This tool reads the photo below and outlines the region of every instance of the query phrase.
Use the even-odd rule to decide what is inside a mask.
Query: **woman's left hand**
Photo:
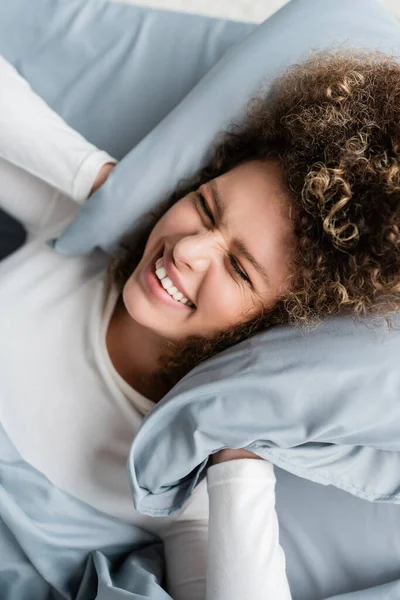
[[[226,448],[215,453],[210,456],[210,465],[217,464],[223,462],[244,458],[249,458],[263,460],[261,457],[245,449],[232,449]]]

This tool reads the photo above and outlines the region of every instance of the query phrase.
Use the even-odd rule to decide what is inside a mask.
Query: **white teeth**
[[[195,306],[173,285],[173,283],[167,275],[167,271],[163,266],[163,258],[161,257],[156,261],[155,266],[155,273],[160,282],[163,287],[169,294],[172,297],[176,300],[191,307]]]
[[[173,297],[178,293],[178,292],[177,288],[173,285],[172,287],[168,288],[167,289],[168,294]]]
[[[173,286],[173,284],[169,277],[164,277],[161,281],[161,285],[165,288],[163,289],[167,289]]]
[[[159,279],[163,279],[167,274],[167,273],[164,267],[161,267],[156,269],[156,274]]]

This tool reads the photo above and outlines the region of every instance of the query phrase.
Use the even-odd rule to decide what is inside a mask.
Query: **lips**
[[[152,259],[148,262],[146,267],[139,273],[139,280],[146,294],[152,298],[152,301],[157,300],[172,307],[176,310],[185,311],[192,311],[195,307],[190,305],[189,300],[186,304],[176,300],[171,296],[160,282],[160,280],[157,276],[155,270],[155,264],[159,258],[164,259],[164,247],[157,252],[158,253],[153,255]]]

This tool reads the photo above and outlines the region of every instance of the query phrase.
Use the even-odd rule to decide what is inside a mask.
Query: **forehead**
[[[280,165],[274,161],[270,161],[252,160],[241,164],[220,176],[214,179],[219,188],[223,188],[227,192],[231,192],[224,199],[231,209],[240,209],[243,205],[252,206],[266,212],[276,211],[285,212],[287,210],[289,201],[282,180]]]
[[[218,190],[221,201],[225,208],[223,226],[229,237],[236,237],[244,241],[250,252],[266,269],[271,280],[281,284],[280,273],[286,272],[286,263],[293,234],[292,225],[289,217],[290,203],[281,179],[280,167],[277,163],[254,160],[242,164],[216,178],[207,184],[209,195],[212,199],[211,187],[213,183]]]

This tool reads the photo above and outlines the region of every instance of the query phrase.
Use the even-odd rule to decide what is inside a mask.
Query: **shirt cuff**
[[[81,164],[74,179],[72,187],[72,197],[77,203],[82,204],[87,200],[96,178],[102,166],[107,163],[112,163],[117,164],[118,161],[106,152],[101,150],[95,150],[88,155]]]

